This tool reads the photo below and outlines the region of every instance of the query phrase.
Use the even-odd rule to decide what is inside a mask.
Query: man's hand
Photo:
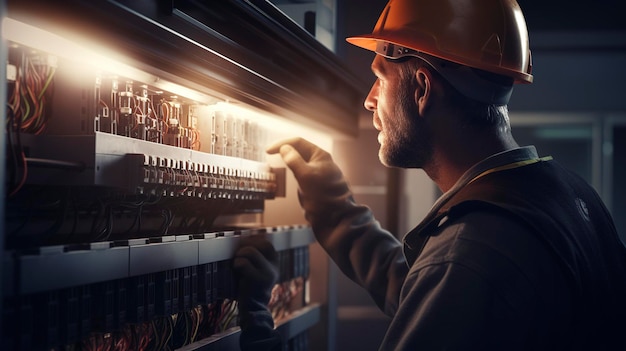
[[[272,154],[280,153],[285,163],[292,171],[299,185],[299,198],[307,219],[312,225],[332,212],[336,207],[345,204],[346,200],[351,201],[351,193],[340,169],[334,162],[330,154],[306,140],[301,138],[295,138],[282,141],[266,149],[267,153]]]
[[[242,351],[277,351],[282,349],[282,341],[279,333],[274,330],[274,323],[268,307],[273,286],[277,283],[279,277],[278,264],[278,256],[272,244],[263,235],[241,236],[240,244],[234,255],[233,262],[233,268],[238,285],[237,296],[240,326],[242,331],[240,337],[240,347]]]
[[[238,283],[238,302],[240,311],[246,312],[251,311],[267,310],[267,306],[271,296],[271,290],[278,280],[278,256],[272,244],[262,235],[241,236],[240,244],[234,255],[233,262],[233,267]]]

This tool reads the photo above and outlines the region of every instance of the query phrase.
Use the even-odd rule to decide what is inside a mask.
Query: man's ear
[[[423,116],[426,111],[432,103],[433,93],[432,89],[433,77],[431,72],[423,67],[420,67],[415,73],[415,77],[417,84],[415,92],[415,102],[418,108],[419,114]]]

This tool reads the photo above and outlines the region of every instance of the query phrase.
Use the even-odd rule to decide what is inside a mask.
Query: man
[[[376,303],[392,320],[380,350],[626,350],[626,252],[606,209],[592,187],[550,158],[539,158],[534,147],[518,147],[511,133],[506,106],[515,83],[532,83],[531,61],[525,22],[518,4],[511,0],[390,0],[371,34],[348,38],[348,42],[377,53],[371,67],[377,78],[365,102],[378,132],[380,162],[390,167],[422,168],[444,193],[423,221],[400,242],[380,227],[367,207],[354,203],[346,181],[328,153],[301,139],[289,139],[269,148],[268,153],[279,153],[297,178],[301,204],[318,240],[343,272],[368,291]]]

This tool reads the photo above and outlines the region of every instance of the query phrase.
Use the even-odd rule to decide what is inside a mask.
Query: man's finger
[[[281,148],[285,145],[289,145],[295,149],[299,153],[301,157],[305,162],[309,162],[317,150],[321,150],[318,146],[312,143],[305,139],[298,137],[280,141],[267,148],[266,152],[270,154],[275,154],[280,152]]]

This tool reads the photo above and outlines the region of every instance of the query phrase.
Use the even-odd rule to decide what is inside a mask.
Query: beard
[[[428,123],[425,118],[419,115],[418,108],[411,96],[407,96],[410,89],[399,89],[404,96],[400,96],[399,102],[394,110],[394,116],[387,116],[392,119],[392,123],[385,123],[384,134],[379,151],[379,159],[383,165],[388,167],[407,168],[423,168],[432,162],[433,150],[430,136]]]

